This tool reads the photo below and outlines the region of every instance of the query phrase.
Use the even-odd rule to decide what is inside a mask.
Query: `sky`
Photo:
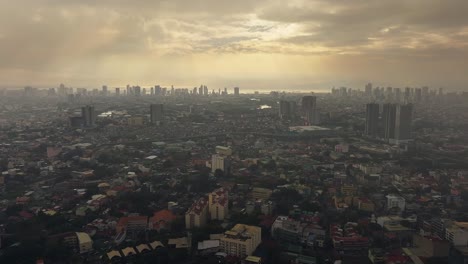
[[[204,84],[213,89],[237,86],[247,90],[318,90],[344,86],[363,89],[366,82],[373,82],[375,86],[412,87],[429,86],[434,89],[442,87],[448,90],[468,90],[468,1],[464,0],[272,0],[73,0],[0,0],[0,87],[32,85],[38,87],[55,87],[62,83],[74,87],[99,87],[104,84],[113,87],[129,85],[152,86],[158,84],[165,86],[192,87]]]

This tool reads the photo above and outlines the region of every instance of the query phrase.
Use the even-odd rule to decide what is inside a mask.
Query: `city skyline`
[[[130,82],[151,84],[156,81],[169,85],[191,87],[191,83],[204,83],[209,87],[218,88],[239,86],[244,90],[327,90],[334,86],[363,87],[370,79],[384,86],[403,87],[443,87],[447,90],[467,90],[465,85],[468,80],[463,71],[468,65],[468,21],[464,13],[468,4],[463,1],[389,1],[369,2],[360,0],[341,2],[315,1],[242,1],[234,3],[226,1],[192,1],[188,3],[180,1],[141,1],[134,3],[123,1],[62,1],[48,0],[7,2],[0,3],[0,57],[0,87],[6,88],[26,86],[52,87],[60,83],[68,83],[75,87],[100,87],[103,83],[111,87],[122,87]]]

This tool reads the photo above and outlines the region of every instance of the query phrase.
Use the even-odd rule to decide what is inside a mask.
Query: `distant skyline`
[[[446,90],[468,90],[468,15],[468,1],[462,0],[391,0],[373,1],[357,0],[337,1],[315,0],[266,1],[244,0],[233,1],[213,0],[145,0],[135,1],[113,0],[20,0],[16,1],[0,0],[0,88],[31,86],[40,87],[56,87],[61,83],[74,87],[97,88],[107,84],[111,88],[128,84],[146,86],[161,84],[190,88],[204,83],[211,89],[241,87],[241,91],[268,90],[323,91],[342,86],[363,89],[366,82],[373,82],[375,86],[410,87],[428,86],[434,89],[442,87]]]

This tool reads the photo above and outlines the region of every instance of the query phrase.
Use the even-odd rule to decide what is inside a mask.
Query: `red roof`
[[[165,209],[160,211],[154,213],[154,214],[150,219],[151,222],[158,222],[162,221],[167,222],[171,222],[175,220],[176,218],[176,216],[169,210]]]

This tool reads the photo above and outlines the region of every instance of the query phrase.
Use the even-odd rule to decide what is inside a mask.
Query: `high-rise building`
[[[102,94],[103,96],[107,96],[108,92],[108,88],[107,85],[103,85],[102,88]]]
[[[208,203],[210,215],[211,220],[219,220],[223,221],[227,215],[228,213],[228,193],[227,189],[223,188],[219,188],[214,191],[208,195]]]
[[[375,137],[378,135],[379,115],[379,104],[373,103],[371,103],[366,105],[366,119],[365,134],[368,136]]]
[[[208,87],[207,86],[203,86],[203,93],[204,95],[208,95]]]
[[[120,88],[115,88],[115,95],[118,96],[120,95]]]
[[[252,254],[260,243],[261,241],[261,228],[256,226],[250,226],[241,224],[237,224],[230,230],[225,232],[223,237],[221,237],[220,242],[221,251],[233,256],[243,258]]]
[[[281,100],[279,104],[279,117],[282,119],[286,119],[290,118],[291,114],[290,110],[291,112],[290,102],[289,102],[285,100]]]
[[[420,102],[422,98],[422,92],[421,88],[416,88],[415,91],[415,100],[416,102]]]
[[[163,104],[151,104],[150,107],[150,121],[152,124],[159,125],[161,124],[163,120],[164,108]]]
[[[195,227],[203,227],[207,224],[209,213],[208,206],[208,202],[206,198],[202,197],[191,206],[188,210],[185,215],[185,221],[186,227],[187,229],[191,229]]]
[[[133,87],[135,97],[136,96],[141,96],[141,87],[139,86],[135,86],[136,87]]]
[[[408,87],[405,88],[405,93],[404,98],[405,102],[408,102],[410,100],[411,94],[411,89]]]
[[[395,137],[396,108],[397,108],[396,104],[384,104],[383,107],[382,116],[383,130],[381,134],[381,135],[385,140],[394,139]]]
[[[371,97],[372,95],[372,83],[367,83],[369,84],[366,84],[365,88],[365,92],[366,96]]]
[[[397,105],[396,110],[395,131],[395,139],[398,141],[408,140],[411,139],[411,134],[413,105],[412,104],[408,104],[406,105]]]
[[[397,103],[399,103],[401,99],[401,89],[399,88],[394,88],[394,98]]]
[[[235,96],[239,96],[240,92],[239,87],[234,87],[234,94]]]
[[[314,96],[304,96],[302,99],[302,114],[305,121],[307,125],[311,125],[318,124],[318,113],[316,109],[316,99],[318,99]]]
[[[217,169],[224,171],[222,172],[226,172],[229,168],[229,157],[219,154],[215,154],[213,156],[212,154],[212,159],[211,166],[213,174]]]
[[[86,127],[91,127],[95,125],[96,116],[94,110],[94,106],[88,106],[90,105],[82,107],[81,112],[82,110],[82,115],[83,125]]]

